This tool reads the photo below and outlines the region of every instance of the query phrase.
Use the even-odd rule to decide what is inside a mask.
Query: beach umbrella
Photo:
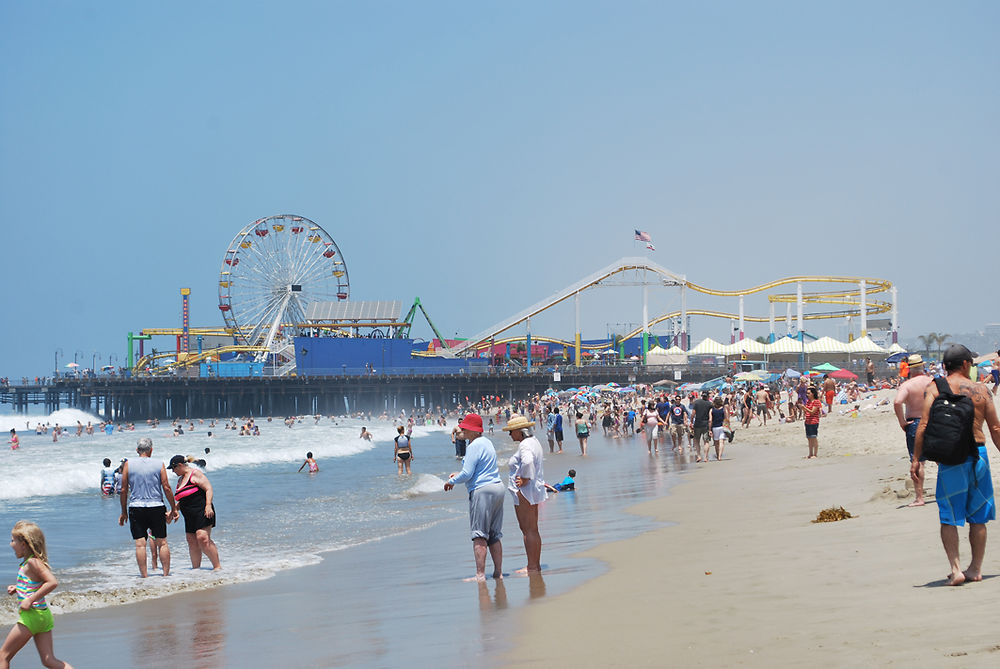
[[[738,381],[758,381],[761,379],[757,375],[751,372],[741,372],[732,377]]]
[[[901,351],[903,352],[898,352],[891,355],[886,358],[885,362],[892,364],[895,364],[907,359],[910,354],[905,351]]]
[[[802,374],[797,371],[793,369],[789,368],[784,373],[786,377],[791,378],[799,378]]]
[[[65,365],[68,368],[78,368],[79,366],[80,365],[74,362],[73,362]]]
[[[815,366],[811,369],[815,371],[826,372],[832,372],[841,369],[829,363],[823,363],[820,365]]]
[[[611,388],[615,388],[619,387],[619,383],[618,385],[617,383],[612,381],[607,384],[607,386]]]
[[[835,379],[842,380],[855,380],[859,377],[854,373],[846,369],[841,369],[836,371],[829,374],[830,377]]]

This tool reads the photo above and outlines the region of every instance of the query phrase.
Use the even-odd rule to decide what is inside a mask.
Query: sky
[[[899,290],[901,340],[929,332],[971,332],[1000,319],[995,291],[1000,140],[1000,4],[992,2],[523,2],[69,2],[0,0],[0,217],[4,252],[0,376],[43,376],[75,359],[85,366],[124,362],[127,332],[180,325],[180,287],[192,288],[192,326],[221,326],[217,286],[224,253],[239,230],[260,217],[299,213],[324,227],[345,254],[354,300],[421,300],[445,335],[476,333],[622,257],[643,255],[698,284],[731,291],[802,273],[889,279]],[[584,338],[602,337],[642,318],[640,287],[591,290],[582,301]],[[532,333],[573,338],[574,310],[567,305],[532,323]],[[698,318],[692,335],[728,341],[729,321]],[[678,307],[677,292],[661,288],[650,293],[650,316]],[[688,306],[736,312],[735,299],[690,298]],[[821,334],[845,334],[845,322],[807,325]],[[657,250],[649,251],[632,239],[634,229],[649,231]],[[747,312],[767,316],[767,298],[747,298]],[[748,336],[767,334],[767,324],[748,327]]]

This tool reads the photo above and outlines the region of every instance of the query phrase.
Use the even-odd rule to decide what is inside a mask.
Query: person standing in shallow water
[[[410,475],[410,463],[413,457],[411,438],[409,435],[405,434],[403,426],[398,426],[397,430],[399,434],[395,437],[394,456],[394,462],[396,462],[398,467],[398,472],[401,476],[405,470],[405,474]]]
[[[465,438],[470,441],[463,463],[462,471],[451,474],[444,486],[444,491],[450,491],[459,483],[465,482],[469,495],[470,529],[473,544],[476,574],[473,580],[485,582],[485,568],[487,551],[492,559],[494,567],[493,577],[498,580],[502,578],[502,539],[504,487],[499,475],[496,459],[496,451],[491,441],[483,436],[483,424],[481,416],[469,413],[459,424]]]
[[[530,429],[535,423],[517,414],[513,414],[503,430],[508,432],[514,442],[518,444],[518,449],[509,460],[509,475],[508,490],[513,499],[515,513],[522,533],[527,561],[527,566],[517,573],[541,572],[540,557],[542,542],[538,528],[538,505],[547,499],[543,467],[543,453],[541,443],[531,434]],[[577,413],[578,421],[582,418],[582,413]]]

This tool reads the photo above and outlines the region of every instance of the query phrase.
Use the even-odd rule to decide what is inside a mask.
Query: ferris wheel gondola
[[[227,326],[242,344],[272,350],[278,337],[297,335],[297,327],[306,322],[306,311],[310,303],[347,300],[349,296],[349,277],[346,263],[340,250],[333,238],[317,224],[301,216],[284,214],[259,219],[243,228],[234,238],[224,257],[219,278],[219,308]],[[263,359],[268,353],[262,352],[256,358]]]

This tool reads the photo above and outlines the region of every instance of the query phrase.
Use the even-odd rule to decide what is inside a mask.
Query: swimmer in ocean
[[[363,439],[367,441],[372,441],[372,433],[368,431],[366,427],[362,427],[361,434],[360,432],[359,438]]]
[[[298,470],[300,473],[307,465],[309,469],[309,473],[315,473],[319,471],[319,468],[317,463],[313,457],[313,452],[307,452],[305,460]]]

